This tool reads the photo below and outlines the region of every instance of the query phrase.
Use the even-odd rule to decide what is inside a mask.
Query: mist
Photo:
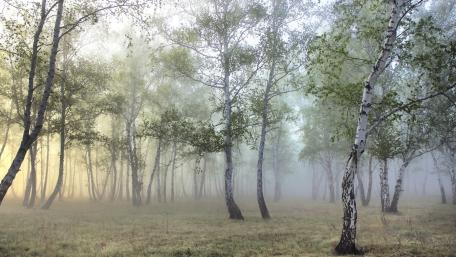
[[[456,1],[434,0],[358,1],[232,0],[184,1],[99,0],[95,1],[51,0],[2,0],[0,4],[0,196],[0,256],[321,256],[344,255],[391,256],[452,256],[456,250],[454,218],[456,213],[455,133],[456,83]]]

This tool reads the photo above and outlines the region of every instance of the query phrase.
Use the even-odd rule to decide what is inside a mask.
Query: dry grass
[[[128,204],[62,203],[58,203],[49,211],[23,209],[16,203],[8,203],[0,207],[0,256],[129,256],[267,256],[323,256],[332,255],[331,250],[337,242],[340,233],[341,211],[340,206],[321,202],[287,202],[269,205],[273,218],[269,221],[262,221],[253,200],[241,203],[246,221],[231,221],[227,219],[223,202],[210,202],[166,204],[157,204],[137,209]],[[359,244],[366,250],[366,256],[456,256],[456,207],[451,205],[440,205],[434,198],[432,203],[402,205],[402,214],[382,217],[377,206],[367,208],[359,207]]]

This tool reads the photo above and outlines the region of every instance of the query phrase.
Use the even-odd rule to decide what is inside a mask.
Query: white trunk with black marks
[[[356,203],[353,184],[354,176],[358,168],[358,161],[365,149],[366,141],[366,136],[368,121],[368,115],[371,108],[372,100],[372,91],[380,74],[384,71],[387,62],[390,57],[391,53],[396,37],[396,33],[397,27],[402,17],[402,11],[404,8],[404,0],[390,1],[391,9],[388,26],[380,54],[370,74],[365,82],[357,125],[355,139],[350,156],[347,162],[342,183],[342,200],[344,213],[343,222],[343,226],[340,241],[334,250],[339,254],[351,254],[360,253],[356,246],[356,232],[357,214]]]
[[[224,103],[224,110],[223,114],[224,120],[224,142],[225,164],[226,164],[225,171],[225,201],[228,211],[230,219],[238,219],[242,220],[244,219],[240,210],[234,199],[233,184],[233,167],[232,144],[233,146],[232,137],[232,104],[230,82],[230,60],[227,34],[224,39],[223,46],[223,61],[222,65],[224,69],[224,83],[223,87]]]
[[[33,81],[35,74],[38,51],[39,39],[46,19],[45,0],[43,0],[42,5],[41,16],[39,24],[34,36],[34,40],[32,50],[31,68],[29,72],[29,84],[26,103],[26,107],[24,115],[24,130],[20,145],[12,162],[5,176],[2,180],[0,186],[0,205],[3,200],[7,192],[20,168],[26,154],[32,144],[34,143],[42,129],[48,102],[54,80],[55,74],[56,59],[58,51],[60,36],[61,22],[63,14],[63,6],[64,0],[58,0],[57,10],[54,27],[51,51],[49,57],[49,63],[48,72],[42,97],[38,108],[38,112],[35,121],[34,127],[30,133],[31,123],[31,108],[33,96],[33,91],[35,90]]]

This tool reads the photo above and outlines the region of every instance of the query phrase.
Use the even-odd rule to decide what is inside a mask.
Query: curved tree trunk
[[[400,195],[403,190],[402,187],[405,171],[408,165],[409,165],[409,161],[407,160],[405,160],[402,164],[399,170],[399,172],[395,187],[395,189],[392,200],[390,205],[387,209],[388,212],[392,212],[397,213],[398,211],[398,204]]]
[[[342,182],[342,200],[344,213],[343,222],[343,226],[340,240],[335,249],[337,254],[358,254],[359,250],[356,247],[356,232],[357,212],[353,184],[354,177],[358,168],[358,161],[364,151],[367,137],[368,115],[371,108],[372,98],[372,91],[378,78],[385,68],[387,62],[390,57],[395,40],[397,27],[402,17],[402,11],[404,7],[404,0],[390,1],[391,11],[387,30],[382,49],[378,58],[374,65],[372,70],[367,79],[364,86],[363,93],[358,120],[355,139],[350,156],[347,162],[345,171]]]
[[[224,69],[224,84],[223,88],[224,102],[224,107],[223,116],[225,125],[224,130],[224,139],[225,169],[225,201],[229,216],[230,219],[235,219],[242,220],[244,219],[240,210],[234,199],[233,188],[233,153],[232,148],[233,144],[232,139],[233,134],[232,129],[232,104],[230,82],[230,63],[230,59],[228,43],[228,36],[225,35],[223,45],[223,61],[222,65]],[[227,8],[226,4],[224,8]]]
[[[159,171],[160,167],[160,157],[162,140],[161,137],[158,141],[155,158],[154,166],[150,176],[149,184],[148,184],[146,200],[146,204],[149,204],[151,200],[151,193],[154,175]]]
[[[42,209],[49,209],[57,195],[61,192],[62,188],[63,178],[64,174],[65,150],[65,143],[66,137],[65,133],[66,127],[65,129],[66,117],[66,111],[65,88],[65,71],[63,71],[62,80],[60,84],[61,111],[60,116],[60,146],[59,167],[59,171],[56,185],[53,192],[52,192],[47,201],[42,207]]]

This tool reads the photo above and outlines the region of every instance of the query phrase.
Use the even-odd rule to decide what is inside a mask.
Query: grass
[[[130,257],[143,256],[278,256],[325,256],[332,255],[332,249],[338,241],[340,233],[341,217],[341,206],[321,202],[302,201],[275,203],[269,205],[273,218],[269,221],[262,221],[253,201],[240,202],[246,221],[232,221],[228,219],[223,202],[205,202],[198,202],[167,204],[156,204],[139,208],[132,208],[128,203],[118,204],[75,202],[59,202],[48,211],[36,209],[30,210],[19,207],[19,203],[10,202],[0,207],[0,257],[41,256],[126,256]],[[381,216],[378,206],[365,208],[359,206],[358,243],[366,252],[365,256],[456,256],[456,207],[451,205],[443,205],[436,203],[426,203],[402,205],[402,214]]]

